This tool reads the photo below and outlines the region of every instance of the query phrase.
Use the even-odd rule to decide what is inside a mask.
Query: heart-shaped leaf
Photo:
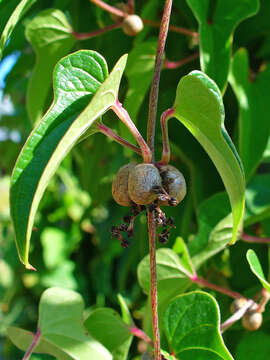
[[[18,158],[12,175],[10,192],[11,214],[15,230],[17,247],[20,258],[27,268],[32,268],[29,262],[29,245],[34,218],[39,203],[49,181],[63,159],[81,137],[90,129],[89,134],[96,132],[94,122],[116,102],[120,81],[125,67],[127,56],[122,56],[108,77],[106,62],[98,53],[88,50],[81,50],[62,59],[57,65],[54,72],[54,78],[55,98],[51,107],[31,133]]]
[[[236,241],[242,224],[242,220],[244,212],[244,198],[245,184],[243,168],[241,162],[234,146],[224,126],[224,108],[221,95],[217,86],[210,78],[200,71],[194,71],[181,79],[178,85],[176,97],[174,105],[175,110],[173,116],[180,120],[183,124],[193,135],[200,143],[209,155],[216,167],[222,179],[230,199],[233,215],[234,224],[232,238],[230,242],[232,244]]]
[[[22,0],[16,7],[15,9],[9,18],[4,28],[0,38],[0,60],[1,60],[4,47],[12,32],[16,25],[23,16],[30,8],[36,1],[37,0]]]
[[[251,270],[254,274],[259,280],[264,288],[270,293],[270,285],[265,278],[260,262],[255,252],[251,249],[250,248],[247,252],[246,256]]]
[[[40,330],[39,344],[33,350],[37,353],[44,353],[52,355],[61,360],[74,360],[79,359],[84,360],[88,359],[107,360],[111,360],[112,356],[102,345],[92,338],[86,335],[85,330],[82,325],[82,318],[84,306],[83,300],[80,294],[70,290],[55,288],[50,288],[43,293],[40,300],[39,309],[38,329]],[[34,334],[28,331],[18,328],[12,327],[8,329],[8,335],[11,340],[16,346],[25,351],[33,341]]]
[[[197,291],[179,296],[172,301],[168,306],[165,312],[163,320],[164,326],[164,330],[168,340],[170,348],[178,359],[185,360],[191,359],[210,360],[231,360],[233,359],[226,347],[221,336],[219,328],[220,324],[220,316],[218,304],[212,296],[204,292]]]
[[[270,99],[270,66],[267,66],[263,71],[258,73],[253,82],[249,75],[249,63],[247,50],[241,48],[234,56],[232,61],[231,72],[229,80],[237,97],[239,105],[239,153],[243,162],[246,176],[248,180],[262,159],[270,134],[270,124],[268,112],[265,109],[265,104],[269,103]]]
[[[26,103],[29,116],[33,123],[39,120],[42,116],[44,112],[47,98],[52,82],[52,73],[56,63],[72,49],[75,43],[75,39],[72,34],[72,30],[64,14],[59,9],[46,9],[38,14],[26,27],[26,36],[34,48],[36,55],[36,62],[31,80],[28,85]]]
[[[133,337],[127,326],[123,321],[119,315],[115,310],[108,308],[100,308],[90,313],[86,320],[84,324],[89,334],[102,344],[113,354],[113,358],[115,359],[117,354],[121,353],[122,355],[121,360],[127,359],[126,358],[131,341]]]
[[[187,0],[187,2],[193,12],[199,23],[200,46],[201,56],[201,69],[208,75],[215,80],[222,92],[225,90],[229,71],[232,46],[233,33],[237,25],[246,18],[256,14],[259,8],[259,0],[241,0],[237,1],[233,0],[218,0],[214,2],[214,7],[210,0],[200,1],[202,0]]]

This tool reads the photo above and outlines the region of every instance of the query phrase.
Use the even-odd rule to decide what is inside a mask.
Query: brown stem
[[[160,343],[160,338],[158,322],[158,308],[157,285],[156,261],[156,228],[154,216],[154,212],[148,211],[148,231],[149,239],[150,261],[151,285],[151,303],[152,323],[154,342],[154,350],[155,360],[161,360]]]
[[[269,301],[270,299],[270,295],[266,289],[264,287],[262,290],[262,298],[259,304],[258,303],[258,307],[257,311],[259,312],[263,312],[265,311],[265,307]]]
[[[201,285],[208,288],[213,290],[224,294],[228,296],[236,299],[239,298],[244,298],[240,293],[230,290],[209,282],[206,280],[198,277],[197,274],[195,274],[189,278],[191,281],[199,285]]]
[[[41,332],[39,328],[36,334],[35,334],[32,342],[26,352],[22,360],[29,360],[32,353],[34,349],[38,344],[40,340]]]
[[[197,53],[194,54],[189,56],[179,61],[173,62],[166,59],[165,58],[164,66],[165,68],[170,69],[175,69],[180,67],[198,58],[199,54]]]
[[[110,31],[121,27],[122,23],[122,21],[120,21],[113,24],[109,25],[105,27],[91,32],[85,33],[80,33],[73,31],[72,34],[76,40],[84,40],[98,36],[102,34]]]
[[[125,17],[126,15],[126,13],[121,10],[114,7],[110,5],[109,5],[101,0],[90,0],[90,1],[104,10],[110,13],[120,17]]]
[[[160,30],[159,34],[157,51],[156,56],[154,74],[150,93],[149,108],[148,119],[147,134],[147,138],[148,144],[152,152],[153,156],[152,160],[154,163],[154,141],[155,135],[156,117],[158,100],[159,88],[160,75],[162,67],[163,61],[164,50],[167,37],[170,18],[172,4],[172,0],[166,0],[162,20],[160,26]]]
[[[161,123],[162,137],[163,145],[163,149],[162,158],[159,164],[166,165],[169,163],[170,159],[170,148],[168,132],[168,120],[173,116],[175,108],[170,108],[162,113],[160,121]]]
[[[172,25],[170,25],[169,28],[170,31],[178,33],[187,35],[193,37],[198,38],[198,33],[185,28],[179,27]],[[152,20],[146,19],[142,19],[145,25],[147,25],[159,28],[160,27],[160,23]]]
[[[137,154],[142,155],[142,153],[140,148],[132,144],[121,137],[111,129],[105,125],[101,123],[100,122],[97,126],[100,132],[117,142],[122,145],[132,150],[137,153]]]
[[[140,147],[143,158],[144,163],[150,163],[152,160],[152,153],[149,147],[145,141],[135,125],[131,119],[127,111],[123,108],[121,103],[117,100],[115,104],[111,108],[119,118],[128,128],[131,132]]]
[[[153,341],[149,338],[147,334],[145,333],[140,329],[135,326],[131,327],[129,327],[129,331],[135,336],[138,338],[142,339],[143,340],[152,347],[154,347]]]
[[[241,239],[246,242],[251,243],[258,243],[269,244],[270,242],[270,238],[263,238],[249,235],[242,233],[241,235]]]
[[[241,319],[244,316],[248,309],[252,307],[257,304],[252,300],[250,298],[244,305],[229,318],[223,323],[220,326],[221,333],[225,331],[237,321]]]
[[[128,10],[129,14],[134,14],[135,10],[135,7],[134,0],[128,0],[127,2]]]

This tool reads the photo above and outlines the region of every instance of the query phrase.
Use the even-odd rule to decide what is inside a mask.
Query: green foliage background
[[[74,41],[70,34],[65,34],[65,45],[59,49],[56,36],[56,50],[51,54],[46,43],[38,60],[38,70],[32,71],[37,59],[30,42],[34,44],[37,33],[29,26],[25,36],[25,28],[41,11],[53,8],[60,9],[75,32],[89,32],[113,23],[109,15],[86,0],[43,1],[35,3],[21,18],[3,52],[3,59],[18,50],[18,60],[5,79],[4,95],[9,95],[16,111],[11,115],[1,115],[0,126],[20,133],[20,142],[16,143],[9,140],[0,143],[0,359],[11,360],[20,358],[22,353],[6,338],[7,327],[15,323],[24,328],[35,331],[38,313],[38,303],[41,293],[50,286],[58,286],[78,291],[84,297],[86,312],[99,307],[111,307],[119,311],[118,292],[124,297],[138,326],[147,328],[145,313],[146,299],[137,280],[137,266],[148,252],[146,218],[142,215],[136,223],[134,238],[129,249],[122,249],[119,242],[110,236],[110,226],[120,223],[127,210],[116,205],[111,198],[111,181],[120,166],[132,160],[138,161],[137,157],[106,138],[101,133],[78,144],[63,162],[49,185],[40,205],[31,242],[31,262],[38,269],[37,273],[25,271],[18,259],[8,208],[9,179],[19,152],[32,128],[32,121],[45,112],[52,100],[51,72],[58,59],[71,52],[81,49],[96,50],[105,57],[110,71],[121,55],[130,53],[128,65],[120,89],[119,97],[145,137],[149,91],[158,29],[148,26],[135,38],[128,37],[120,29],[83,41]],[[202,63],[202,68],[216,81],[224,93],[225,125],[236,146],[244,165],[247,181],[244,232],[255,236],[270,237],[270,146],[268,105],[270,101],[269,61],[270,57],[270,4],[268,0],[261,0],[258,13],[242,22],[236,29],[232,40],[231,32],[239,20],[256,11],[240,8],[244,4],[255,2],[238,0],[228,2],[204,1],[208,17],[214,21],[216,29],[200,20],[201,56],[209,60],[208,66]],[[245,255],[249,247],[255,250],[262,264],[264,273],[268,273],[269,250],[267,245],[250,244],[240,241],[234,246],[224,249],[224,240],[231,230],[228,218],[231,211],[220,177],[208,156],[188,131],[178,121],[170,120],[169,129],[172,146],[172,163],[184,173],[188,186],[188,194],[180,206],[165,211],[174,217],[176,225],[166,246],[173,249],[177,236],[181,236],[187,244],[194,263],[202,276],[219,285],[230,288],[250,297],[260,291],[260,284],[250,270]],[[262,329],[253,334],[247,333],[239,322],[224,334],[225,343],[236,360],[249,358],[266,359],[269,354],[270,308],[266,307]],[[176,69],[162,69],[158,115],[172,105],[179,79],[191,71],[201,69],[199,59]],[[174,1],[171,24],[197,31],[199,18],[203,18],[204,10],[199,8],[199,1]],[[170,31],[166,47],[166,59],[176,62],[200,50],[198,46],[190,37]],[[136,0],[136,12],[144,18],[160,21],[163,2],[156,0],[143,1]],[[1,0],[0,5],[0,17],[5,23],[16,6],[17,1]],[[222,322],[229,316],[230,298],[211,292],[216,298],[220,307]],[[127,137],[126,131],[112,113],[107,113],[103,121]],[[158,124],[156,146],[158,157],[161,152],[161,132]],[[133,343],[129,358],[134,359],[138,356],[137,342]],[[260,347],[260,351],[251,356],[252,345]],[[184,286],[171,295],[179,295],[188,287]],[[32,359],[49,359],[49,356],[35,355]],[[40,95],[36,89],[43,89]],[[218,8],[219,16],[214,16]]]

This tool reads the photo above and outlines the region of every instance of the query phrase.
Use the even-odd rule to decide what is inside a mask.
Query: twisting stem
[[[101,0],[90,0],[90,1],[104,10],[110,13],[120,17],[125,17],[126,15],[126,13],[110,5],[109,5]]]
[[[91,32],[85,33],[80,33],[73,31],[72,34],[76,40],[84,40],[98,36],[102,34],[110,31],[121,27],[122,23],[122,21],[120,21],[113,24],[109,25],[105,27]]]
[[[170,108],[162,113],[160,121],[161,121],[162,138],[163,144],[163,149],[162,158],[160,162],[162,165],[166,165],[169,163],[170,159],[170,148],[168,132],[168,120],[173,116],[174,112],[174,108]]]
[[[138,338],[142,339],[143,340],[152,347],[155,345],[153,344],[152,340],[148,337],[149,336],[140,329],[135,326],[131,327],[130,326],[129,330],[132,334]]]
[[[155,163],[154,148],[154,142],[158,99],[160,75],[162,67],[164,51],[168,30],[172,5],[172,0],[166,0],[162,20],[160,25],[160,29],[157,49],[154,73],[150,94],[147,130],[147,141],[152,153],[152,162]],[[158,322],[158,309],[157,286],[156,261],[156,226],[153,212],[148,211],[148,222],[149,244],[151,278],[151,298],[152,320],[154,343],[154,360],[161,360],[160,343],[160,338]]]
[[[38,344],[40,339],[41,333],[40,329],[38,329],[38,330],[34,336],[33,340],[26,352],[22,360],[29,360],[32,353],[34,349]]]
[[[101,123],[100,122],[97,126],[100,132],[117,142],[122,145],[132,150],[137,153],[137,154],[142,155],[141,149],[138,147],[132,144],[126,140],[121,137],[111,129],[105,125]]]
[[[156,227],[154,219],[154,212],[148,211],[148,230],[149,242],[150,262],[151,284],[151,305],[152,323],[154,343],[154,360],[161,360],[160,343],[160,338],[158,320],[158,308],[157,285],[156,261]]]
[[[198,38],[198,33],[185,28],[179,27],[172,25],[170,25],[169,28],[170,31],[186,35],[196,38]],[[160,27],[160,23],[152,20],[146,19],[142,18],[144,19],[142,19],[145,25],[149,25],[155,27]]]
[[[170,69],[175,69],[180,67],[192,61],[197,58],[198,58],[199,54],[197,53],[194,54],[189,56],[179,61],[173,62],[166,59],[165,58],[164,66],[165,68]]]
[[[148,116],[147,137],[148,144],[152,152],[153,156],[152,160],[154,163],[154,141],[155,135],[156,117],[158,100],[159,88],[160,75],[162,67],[164,51],[166,41],[167,37],[169,24],[172,5],[172,0],[166,0],[162,20],[160,26],[160,30],[159,34],[157,51],[156,56],[154,74],[150,93],[149,108]]]
[[[129,129],[140,147],[142,156],[145,163],[150,163],[152,160],[152,153],[149,147],[145,141],[135,125],[131,119],[127,111],[123,108],[121,103],[117,100],[115,104],[111,108],[119,118]]]
[[[228,296],[236,299],[239,298],[244,298],[240,293],[230,290],[209,282],[206,280],[198,277],[196,273],[189,278],[192,282],[193,282],[199,285],[201,285],[213,290],[224,294]]]
[[[269,244],[270,242],[270,238],[263,238],[249,235],[242,233],[241,235],[241,239],[246,242],[253,243],[258,243]]]

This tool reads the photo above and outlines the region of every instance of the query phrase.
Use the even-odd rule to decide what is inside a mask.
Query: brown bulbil
[[[242,320],[242,324],[244,328],[250,331],[254,331],[260,328],[262,324],[263,318],[261,313],[259,312],[253,311],[249,311],[243,316]]]
[[[248,299],[242,298],[238,298],[236,299],[232,302],[232,303],[230,307],[231,313],[234,313],[239,310],[246,304],[247,300]]]
[[[162,185],[170,197],[175,199],[174,206],[178,205],[184,198],[186,194],[186,183],[183,175],[178,169],[173,166],[169,165],[165,165],[167,166],[162,166],[160,169],[160,173],[162,180]],[[160,206],[166,206],[170,205],[168,200],[164,201],[159,201]]]
[[[119,170],[113,182],[112,187],[112,195],[114,199],[119,205],[124,206],[130,206],[132,205],[132,201],[130,198],[128,191],[128,180],[130,172],[136,165],[136,163],[129,163],[129,164],[122,166]]]
[[[129,195],[133,202],[139,205],[145,205],[149,204],[155,200],[156,200],[158,195],[152,189],[161,186],[161,178],[158,169],[152,164],[147,164],[143,163],[138,165],[131,169],[128,182],[128,191]]]
[[[132,14],[134,15],[129,15],[123,19],[122,29],[124,33],[130,36],[135,36],[140,32],[142,31],[143,27],[143,23],[141,19],[138,15],[136,15]]]

